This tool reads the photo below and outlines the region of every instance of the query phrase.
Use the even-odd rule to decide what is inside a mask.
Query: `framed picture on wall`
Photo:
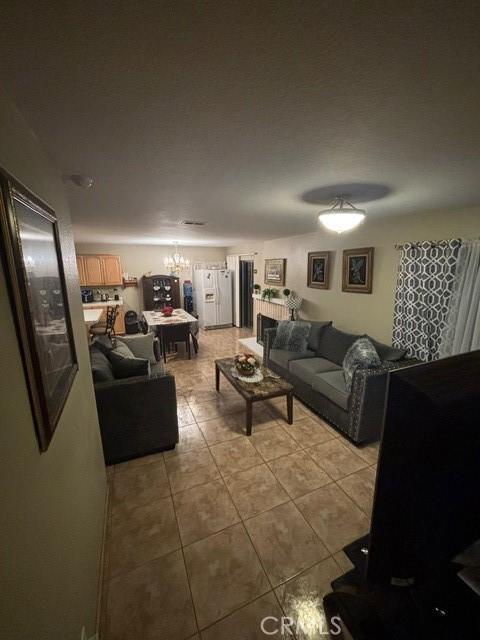
[[[367,293],[372,293],[372,287],[373,269],[374,247],[344,250],[343,255],[342,284],[342,291],[346,292]]]
[[[284,286],[285,284],[286,259],[265,259],[265,266],[264,283],[273,285]]]
[[[47,449],[54,433],[78,368],[68,303],[58,231],[58,224],[54,211],[6,173],[0,170],[0,190],[1,244],[2,254],[16,329],[21,352],[39,446],[43,452]]]
[[[307,286],[312,288],[323,289],[329,289],[329,283],[330,257],[330,252],[326,251],[320,252],[308,252],[308,263]]]

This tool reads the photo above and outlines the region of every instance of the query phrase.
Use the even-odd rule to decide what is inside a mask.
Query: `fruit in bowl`
[[[163,308],[161,312],[163,316],[168,317],[170,317],[172,314],[174,309],[170,306],[167,306]]]
[[[247,377],[253,376],[256,372],[259,366],[257,361],[254,355],[250,353],[244,353],[235,356],[235,367],[239,375]]]

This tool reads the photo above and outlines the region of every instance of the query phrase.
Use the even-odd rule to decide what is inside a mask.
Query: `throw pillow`
[[[115,348],[111,349],[107,354],[107,358],[111,359],[112,354],[120,355],[125,358],[134,358],[135,356],[132,351],[125,343],[121,342],[117,342]]]
[[[125,357],[116,349],[111,351],[110,356],[110,360],[115,378],[120,379],[138,376],[146,376],[150,375],[150,363],[148,359],[143,359],[132,357]]]
[[[326,327],[332,325],[332,321],[311,321],[311,329],[308,338],[308,349],[312,350],[316,352],[317,350],[321,334],[322,334]]]
[[[343,371],[347,389],[351,390],[352,383],[354,375],[357,369],[367,369],[379,367],[381,365],[381,361],[373,345],[369,339],[365,337],[361,337],[353,343],[347,352],[343,361]]]
[[[123,343],[128,347],[136,358],[148,359],[152,365],[157,363],[154,351],[154,347],[155,333],[148,333],[146,334],[138,334],[127,336],[116,336],[117,344]]]
[[[115,380],[111,363],[102,351],[100,351],[94,344],[90,348],[90,357],[92,376],[94,383],[105,382]]]
[[[92,342],[92,346],[94,346],[108,357],[108,353],[113,349],[113,345],[110,339],[107,335],[97,335]]]
[[[324,358],[340,366],[342,366],[343,361],[348,350],[356,340],[364,336],[361,335],[349,334],[339,330],[332,326],[326,326],[319,336],[317,356]]]
[[[298,321],[290,321],[280,321],[278,324],[275,339],[272,348],[285,350],[293,352],[299,352],[306,351],[308,338],[310,332],[311,326],[310,322]]]
[[[401,360],[406,356],[407,350],[405,349],[398,348],[381,343],[372,338],[373,337],[368,336],[370,340],[375,348],[381,360],[384,361],[393,362]]]

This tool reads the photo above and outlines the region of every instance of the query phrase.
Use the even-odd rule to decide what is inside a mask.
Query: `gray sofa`
[[[97,408],[105,461],[107,465],[112,464],[174,448],[178,440],[178,424],[175,380],[173,376],[164,372],[163,363],[150,364],[150,374],[123,378],[115,378],[110,361],[104,351],[94,344],[90,348],[90,355]]]
[[[267,329],[264,334],[264,364],[290,382],[294,387],[294,392],[296,396],[335,427],[356,444],[371,442],[379,439],[382,426],[388,371],[413,364],[415,361],[405,359],[405,352],[370,339],[373,343],[382,362],[380,367],[372,369],[363,369],[355,371],[351,391],[347,390],[342,367],[343,359],[350,346],[361,336],[342,332],[333,327],[331,321],[325,322],[308,321],[312,324],[308,339],[307,350],[300,352],[296,352],[272,348],[277,328]]]

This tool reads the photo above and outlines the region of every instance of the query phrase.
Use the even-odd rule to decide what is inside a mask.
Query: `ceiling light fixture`
[[[62,178],[64,182],[70,182],[76,186],[82,188],[89,189],[93,187],[95,181],[93,177],[81,174],[63,174]]]
[[[342,196],[338,196],[331,208],[320,212],[319,217],[319,221],[328,229],[340,233],[351,230],[361,223],[365,218],[365,211],[357,208],[349,202]]]
[[[171,274],[178,275],[182,271],[190,269],[190,259],[186,258],[180,253],[177,242],[174,242],[175,249],[173,254],[165,257],[164,262],[166,268],[170,269]]]

